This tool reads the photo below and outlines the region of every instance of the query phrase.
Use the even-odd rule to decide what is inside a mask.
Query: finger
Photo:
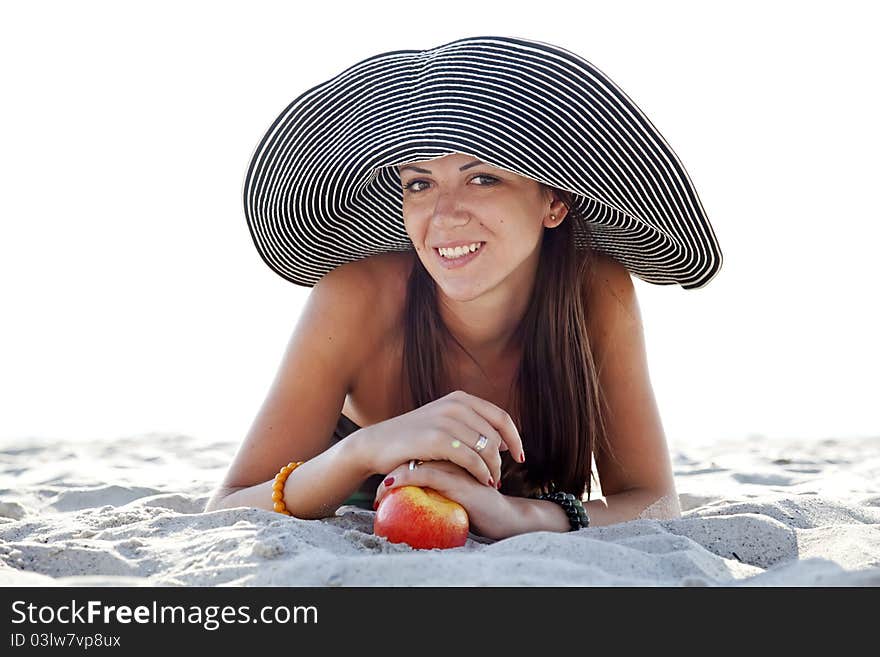
[[[377,489],[374,504],[374,510],[376,509],[384,496],[392,489],[403,484],[398,483],[402,480],[404,473],[408,471],[408,464],[395,468],[392,472],[388,473],[382,483],[380,483]]]
[[[374,497],[374,511],[382,498],[392,489],[401,485],[407,485],[399,483],[403,474],[410,472],[409,467],[409,462],[403,464],[388,474],[376,490]],[[456,464],[444,459],[440,460],[424,461],[420,463],[430,463],[429,469],[439,469],[452,475],[460,475],[462,468]],[[394,482],[388,486],[383,482],[393,478]],[[420,470],[421,465],[418,465],[415,470]]]
[[[496,481],[486,460],[470,446],[463,441],[459,436],[475,433],[468,426],[456,420],[448,418],[441,422],[434,435],[435,451],[444,459],[450,461],[462,467],[475,477],[480,483],[490,486],[495,487]]]
[[[464,442],[480,456],[486,463],[494,484],[500,481],[502,461],[501,456],[501,446],[504,445],[501,434],[481,415],[469,405],[462,403],[455,410],[463,432],[450,429],[450,433]],[[481,436],[485,436],[488,441],[482,449],[476,450]]]
[[[500,436],[485,419],[473,410],[469,409],[464,420],[459,424],[462,428],[456,435],[480,458],[485,462],[492,478],[490,485],[495,485],[500,481],[502,461],[500,447],[503,443]],[[485,440],[481,441],[484,436]]]
[[[502,441],[520,463],[525,461],[525,454],[521,438],[513,420],[507,412],[493,403],[463,391],[459,390],[449,394],[452,399],[459,400],[467,404],[477,411],[497,432],[500,436]]]
[[[451,497],[455,477],[450,473],[434,468],[421,469],[417,468],[413,471],[404,470],[393,474],[394,481],[389,487],[381,484],[373,507],[377,509],[382,500],[393,490],[400,487],[409,486],[428,487],[447,497]]]

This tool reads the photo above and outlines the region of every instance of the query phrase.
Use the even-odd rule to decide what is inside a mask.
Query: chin
[[[485,290],[472,288],[462,289],[460,285],[449,289],[445,287],[435,280],[437,287],[441,289],[445,297],[450,300],[460,303],[470,302],[480,298],[485,292]]]

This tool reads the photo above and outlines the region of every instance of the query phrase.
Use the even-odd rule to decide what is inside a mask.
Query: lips
[[[458,241],[439,244],[436,244],[431,247],[436,249],[443,248],[447,248],[445,249],[460,247],[469,246],[475,243],[481,244],[481,245],[486,243],[480,240],[471,240],[467,241]]]
[[[471,262],[481,255],[486,248],[486,242],[480,242],[481,245],[479,249],[461,257],[453,259],[447,259],[440,255],[438,248],[433,248],[433,250],[442,267],[446,269],[456,269],[464,266]]]

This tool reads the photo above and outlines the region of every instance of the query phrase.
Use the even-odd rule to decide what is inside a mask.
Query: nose
[[[432,216],[432,223],[441,228],[446,229],[466,225],[470,219],[468,212],[461,206],[455,194],[448,192],[442,192],[437,195],[437,199]]]

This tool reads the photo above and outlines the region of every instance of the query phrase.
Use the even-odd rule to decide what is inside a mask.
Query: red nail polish
[[[522,464],[525,461],[525,457],[524,452],[521,454],[520,461]]]
[[[379,501],[374,501],[373,508],[375,511],[378,507]]]
[[[494,478],[490,476],[489,480],[488,482],[489,486],[495,487],[495,485]]]
[[[393,485],[394,479],[393,477],[389,477],[384,480],[385,487]]]

